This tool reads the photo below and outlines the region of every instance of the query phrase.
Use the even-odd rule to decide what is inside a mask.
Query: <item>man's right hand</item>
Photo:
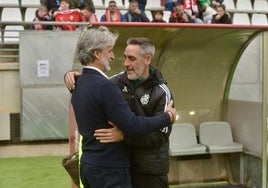
[[[100,129],[95,130],[94,136],[96,137],[96,140],[98,140],[102,143],[108,143],[121,142],[124,138],[124,133],[113,123],[109,121],[108,121],[112,128],[108,128]]]
[[[82,74],[76,71],[69,71],[71,72],[67,72],[65,75],[64,80],[66,86],[70,91],[74,90],[75,86],[75,77],[78,77]]]

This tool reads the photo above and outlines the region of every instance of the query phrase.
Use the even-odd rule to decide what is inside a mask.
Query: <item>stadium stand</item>
[[[252,25],[266,25],[267,23],[268,5],[267,0],[224,0],[224,4],[226,5],[226,9],[232,18],[233,24]],[[31,21],[34,17],[35,8],[37,8],[40,4],[40,0],[0,0],[0,9],[1,21]],[[147,1],[146,10],[146,14],[149,18],[151,22],[152,16],[151,12],[155,10],[164,10],[164,19],[168,24],[170,13],[164,6],[161,6],[161,0],[151,0]],[[104,10],[107,8],[109,0],[93,0],[96,10],[96,14],[99,20],[104,13]],[[116,0],[119,9],[123,14],[127,11],[129,4],[129,0]],[[1,36],[4,37],[4,31],[6,24],[2,24]],[[7,27],[10,29],[16,29],[13,27]],[[6,9],[8,8],[16,8],[14,9]],[[25,29],[29,28],[24,26]],[[23,28],[17,28],[20,30]],[[2,37],[2,42],[4,41]]]

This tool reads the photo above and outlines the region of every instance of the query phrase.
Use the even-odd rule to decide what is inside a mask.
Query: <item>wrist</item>
[[[170,116],[170,120],[172,124],[175,123],[176,119],[175,115],[170,111],[166,111],[169,115]]]

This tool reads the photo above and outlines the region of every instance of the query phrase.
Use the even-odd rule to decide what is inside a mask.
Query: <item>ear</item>
[[[145,63],[146,65],[150,65],[152,61],[152,56],[150,55],[146,55],[145,58]]]
[[[100,57],[100,51],[98,50],[94,50],[93,53],[96,59],[99,59]]]

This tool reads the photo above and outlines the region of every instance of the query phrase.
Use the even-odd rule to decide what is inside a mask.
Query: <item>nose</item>
[[[111,61],[114,60],[115,57],[113,52],[111,52],[111,56],[110,59]]]
[[[128,59],[127,61],[127,57],[124,61],[124,66],[128,66],[129,64]]]

